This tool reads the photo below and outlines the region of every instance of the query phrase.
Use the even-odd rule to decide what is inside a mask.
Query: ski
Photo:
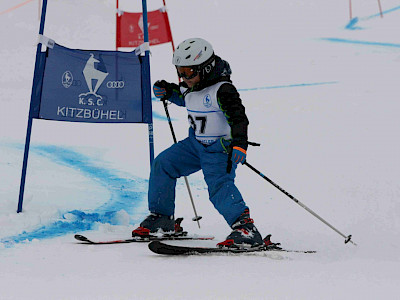
[[[135,235],[131,238],[125,239],[109,240],[99,241],[95,241],[83,235],[78,234],[74,235],[74,238],[79,241],[83,244],[97,245],[112,244],[120,244],[140,242],[162,241],[169,240],[211,240],[215,238],[212,236],[188,235],[188,231],[184,231],[180,224],[184,218],[177,218],[175,221],[175,232],[171,234],[148,235],[146,236],[139,235]]]
[[[254,248],[229,248],[225,247],[221,248],[215,247],[202,247],[180,246],[172,245],[165,243],[162,241],[151,241],[148,246],[151,251],[157,254],[166,255],[191,255],[225,253],[239,254],[248,253],[270,251],[288,252],[299,253],[316,253],[316,251],[308,250],[293,250],[285,249],[280,247],[280,243],[274,243],[270,242],[270,234],[264,239],[265,245],[260,247]]]
[[[103,244],[119,244],[124,243],[147,242],[155,241],[176,240],[211,240],[215,238],[211,236],[189,235],[181,235],[177,236],[173,235],[163,236],[152,236],[144,238],[139,237],[135,237],[127,239],[108,240],[102,241],[95,241],[90,239],[83,235],[75,234],[74,238],[79,241],[83,244],[98,245]]]

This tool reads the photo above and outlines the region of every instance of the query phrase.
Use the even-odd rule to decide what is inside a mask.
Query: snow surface
[[[250,122],[250,140],[261,143],[261,147],[248,149],[248,161],[346,235],[351,234],[358,247],[343,243],[344,239],[245,166],[239,167],[237,182],[260,231],[288,248],[317,250],[318,254],[272,253],[239,256],[231,255],[183,257],[163,257],[151,253],[145,244],[90,246],[76,244],[72,236],[77,232],[96,238],[129,237],[131,231],[147,213],[146,197],[149,169],[146,125],[120,124],[116,125],[68,123],[34,120],[23,213],[16,213],[39,22],[37,0],[1,15],[0,82],[0,299],[397,299],[400,291],[400,184],[400,129],[399,108],[400,43],[398,29],[400,25],[400,0],[381,0],[385,17],[379,17],[377,1],[352,0],[354,21],[349,22],[348,1],[309,0],[305,1],[242,1],[236,0],[192,1],[169,1],[167,5],[175,44],[189,37],[203,37],[212,43],[217,54],[229,61],[233,70],[233,79],[241,94]],[[51,0],[48,5],[45,35],[70,48],[112,50],[115,46],[115,1]],[[215,235],[216,241],[201,243],[214,244],[229,234],[229,228],[209,202],[203,176],[199,173],[189,177],[198,213],[203,216],[200,230],[192,219],[193,213],[183,180],[178,183],[176,216],[185,217],[184,228],[194,233]],[[151,69],[152,82],[159,79],[177,81],[171,62],[171,45],[152,46]],[[159,153],[171,144],[172,140],[161,104],[154,100],[155,152]],[[185,109],[169,106],[175,130],[180,140],[186,136],[188,128]],[[141,1],[120,0],[120,8],[127,11],[141,11]],[[24,1],[14,0],[0,2],[0,12]],[[162,1],[149,1],[149,11],[161,7]]]

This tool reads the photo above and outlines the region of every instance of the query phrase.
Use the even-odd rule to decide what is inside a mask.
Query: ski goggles
[[[175,67],[177,68],[178,75],[180,78],[191,79],[197,76],[198,75],[198,71],[197,68],[190,66],[184,66],[182,67],[180,66]]]

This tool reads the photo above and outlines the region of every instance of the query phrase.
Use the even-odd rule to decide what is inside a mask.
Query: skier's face
[[[186,83],[189,88],[191,88],[195,86],[196,84],[200,82],[200,74],[196,74],[198,75],[190,79],[186,79],[185,77],[182,77],[183,81]]]

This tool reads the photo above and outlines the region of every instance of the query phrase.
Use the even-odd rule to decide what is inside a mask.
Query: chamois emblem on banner
[[[83,70],[83,73],[90,92],[91,93],[97,96],[96,93],[99,88],[105,79],[105,78],[110,74],[96,69],[94,63],[99,63],[100,61],[95,58],[93,54],[91,54]],[[95,87],[93,89],[93,80],[97,80]]]
[[[106,78],[110,74],[99,70],[95,68],[95,63],[101,62],[95,58],[93,53],[91,52],[90,57],[87,61],[85,66],[83,70],[83,74],[88,87],[89,91],[88,93],[83,93],[79,95],[79,103],[85,105],[94,105],[101,106],[104,104],[102,100],[104,98],[96,93]],[[96,97],[96,99],[93,99],[92,95]],[[95,81],[95,86],[94,84]]]
[[[144,32],[144,28],[143,19],[143,15],[141,15],[138,21],[138,25],[139,27],[142,32],[143,34]],[[147,24],[150,25],[150,23]]]

